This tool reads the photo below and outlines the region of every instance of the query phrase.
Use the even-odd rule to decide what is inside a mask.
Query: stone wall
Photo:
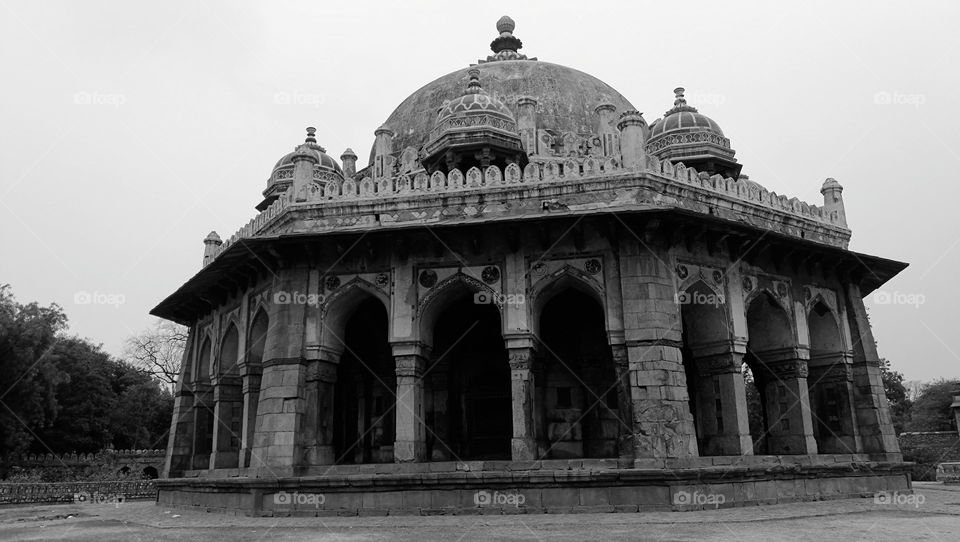
[[[931,481],[935,479],[937,464],[945,462],[960,461],[960,433],[953,431],[941,431],[937,432],[908,432],[899,434],[899,441],[905,460],[916,463],[913,469],[914,480]]]
[[[165,450],[107,450],[101,452],[85,454],[11,454],[0,458],[0,480],[13,483],[81,482],[124,479],[138,480],[142,478],[156,478],[162,470]]]
[[[157,487],[155,480],[124,480],[120,481],[44,483],[0,483],[0,504],[55,503],[119,504],[126,500],[139,499],[156,499]]]

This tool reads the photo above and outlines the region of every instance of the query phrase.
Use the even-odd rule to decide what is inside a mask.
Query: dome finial
[[[497,30],[501,35],[506,34],[511,34],[515,27],[515,23],[513,19],[507,15],[504,15],[497,21],[496,26]]]
[[[316,128],[312,127],[306,127],[307,136],[304,143],[311,143],[316,144],[316,140],[315,136]]]
[[[674,88],[675,98],[674,106],[681,106],[688,105],[684,96],[685,88],[681,87]]]
[[[475,68],[471,68],[468,72],[469,80],[467,88],[467,94],[478,94],[482,92],[482,89],[479,78],[480,73],[479,69]]]

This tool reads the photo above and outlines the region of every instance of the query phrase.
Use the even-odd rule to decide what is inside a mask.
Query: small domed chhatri
[[[655,121],[650,129],[650,133],[646,148],[648,152],[660,159],[683,163],[688,166],[726,177],[738,178],[742,166],[734,159],[735,152],[717,123],[688,104],[684,95],[685,88],[679,87],[674,90],[675,96],[674,107],[667,111],[662,119]]]
[[[267,183],[267,187],[263,193],[264,199],[256,208],[261,211],[265,209],[290,187],[292,182],[294,166],[294,157],[299,153],[307,153],[311,155],[316,163],[314,177],[319,182],[334,180],[342,180],[344,173],[341,167],[333,158],[326,154],[326,150],[321,146],[317,144],[315,127],[308,127],[304,144],[300,145],[291,152],[286,154],[276,162]]]
[[[910,490],[910,467],[903,463],[883,389],[879,358],[863,299],[905,268],[903,263],[851,251],[842,188],[836,180],[802,182],[804,192],[822,191],[816,205],[770,191],[741,173],[729,140],[717,123],[687,103],[683,88],[676,88],[674,106],[653,124],[612,86],[581,71],[521,55],[512,18],[499,19],[490,55],[415,90],[375,129],[369,163],[358,166],[356,152],[343,150],[340,167],[317,143],[314,129],[274,166],[257,215],[229,238],[205,237],[202,268],[151,312],[189,327],[158,503],[267,515],[470,512],[488,506],[473,491],[508,491],[527,496],[523,512],[544,512],[552,501],[583,511],[700,507],[687,491],[720,496],[730,505],[757,504],[788,489],[789,499],[813,500],[883,490]],[[650,77],[634,59],[643,45],[639,39],[622,50],[603,50],[603,39],[590,42],[604,58],[622,58],[622,77],[643,85]],[[324,494],[323,511],[290,500],[290,495]],[[788,176],[802,179],[802,160]]]

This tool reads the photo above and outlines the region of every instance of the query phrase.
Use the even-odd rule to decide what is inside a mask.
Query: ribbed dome
[[[514,117],[510,110],[498,99],[483,93],[468,94],[454,100],[443,106],[439,111],[437,121],[438,124],[450,117],[475,114],[487,114],[497,116],[506,120],[515,121]]]
[[[707,131],[724,138],[723,132],[717,123],[705,115],[699,113],[697,109],[687,104],[683,88],[676,88],[674,107],[667,111],[663,119],[659,119],[651,126],[650,137],[651,142],[658,137],[675,132],[696,132]]]
[[[318,162],[315,169],[325,169],[342,175],[342,170],[340,165],[331,157],[325,153],[325,149],[317,144],[308,144],[310,150],[317,158]],[[279,169],[288,167],[292,168],[293,164],[293,157],[297,151],[293,151],[282,157],[275,165],[273,169],[274,172]]]

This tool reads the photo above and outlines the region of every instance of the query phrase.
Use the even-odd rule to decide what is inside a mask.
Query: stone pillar
[[[251,468],[270,476],[291,476],[302,461],[302,441],[300,435],[304,415],[307,409],[306,392],[306,362],[304,354],[304,335],[305,305],[272,303],[269,309],[269,320],[271,324],[264,344],[263,368],[255,434],[251,454]],[[307,292],[308,275],[306,267],[279,269],[275,292]]]
[[[321,347],[318,359],[309,361],[306,377],[306,411],[304,415],[303,431],[305,465],[334,465],[338,459],[334,445],[334,405],[337,376],[341,353]]]
[[[204,240],[204,250],[202,267],[204,267],[214,260],[219,247],[223,244],[221,239],[216,231],[211,231]]]
[[[845,228],[847,227],[847,223],[842,195],[843,188],[835,179],[829,178],[825,180],[821,190],[824,200],[824,210],[827,216],[835,220],[836,224]]]
[[[617,402],[621,420],[620,435],[618,445],[618,456],[623,459],[633,459],[635,455],[636,444],[632,430],[633,406],[631,391],[628,352],[626,344],[611,344],[611,355],[614,366],[616,382]],[[626,428],[622,424],[626,422]]]
[[[620,152],[619,135],[617,129],[616,108],[613,104],[605,102],[598,105],[594,110],[598,116],[598,126],[597,131],[602,141],[602,149],[600,149],[603,156],[619,156]]]
[[[390,178],[392,173],[393,159],[391,155],[392,151],[392,139],[395,133],[385,126],[382,126],[375,131],[373,174],[374,180],[378,180],[384,178]]]
[[[518,129],[520,138],[524,149],[527,155],[532,155],[539,154],[538,148],[536,107],[538,102],[535,98],[528,96],[522,96],[517,99],[518,113]]]
[[[242,420],[239,412],[242,401],[242,382],[240,377],[235,375],[216,376],[214,383],[214,410],[213,449],[211,453],[209,469],[235,468],[239,467],[239,454],[240,434],[242,430]]]
[[[422,345],[415,343],[393,343],[393,350],[397,380],[396,419],[396,439],[394,454],[396,462],[421,462],[426,460],[426,434],[423,373],[427,367],[426,354]]]
[[[733,340],[715,344],[691,347],[693,360],[699,380],[695,383],[698,427],[699,427],[700,455],[753,455],[753,443],[750,435],[745,386],[742,370],[743,358],[746,351],[746,341]]]
[[[191,415],[193,419],[192,424],[194,431],[192,436],[191,453],[191,468],[195,470],[204,470],[210,468],[210,458],[212,450],[212,442],[214,425],[210,422],[214,420],[214,396],[212,386],[208,383],[198,383],[194,385],[192,411]]]
[[[754,352],[761,368],[762,383],[767,422],[768,442],[768,453],[775,455],[817,454],[817,448],[814,436],[807,381],[808,373],[807,349],[800,347]]]
[[[846,285],[844,295],[847,306],[846,312],[852,337],[853,351],[852,375],[856,418],[864,452],[883,460],[900,461],[902,457],[892,422],[879,368],[879,357],[858,285],[851,283]]]
[[[689,402],[681,353],[680,314],[675,298],[675,291],[666,249],[660,244],[656,246],[650,238],[642,243],[626,231],[619,248],[626,346],[630,378],[634,437],[636,444],[635,458],[681,458],[698,455],[694,424],[689,408]]]
[[[197,361],[192,361],[192,356],[195,340],[195,330],[191,328],[184,350],[181,363],[181,370],[174,394],[174,409],[169,433],[162,478],[180,477],[184,471],[191,468],[192,441],[194,432],[194,426],[193,405],[194,399],[190,384],[192,380],[191,370]]]
[[[318,163],[318,158],[312,149],[310,148],[309,143],[313,137],[313,128],[308,128],[308,134],[307,143],[298,146],[292,158],[293,165],[292,182],[290,192],[297,201],[306,201],[307,195],[305,188],[313,182],[313,176],[314,168]]]
[[[854,414],[852,357],[839,353],[823,359],[814,360],[812,355],[808,371],[808,383],[810,390],[810,399],[815,438],[817,436],[818,454],[854,454],[863,450]]]
[[[250,455],[252,447],[256,423],[262,374],[262,366],[258,365],[245,365],[243,369],[242,384],[242,395],[244,416],[242,422],[242,429],[239,458],[239,464],[241,468],[250,466]]]
[[[639,169],[645,167],[646,156],[645,145],[645,131],[647,126],[642,114],[636,111],[625,111],[621,116],[617,126],[621,133],[620,140],[622,159],[622,166],[626,169]]]
[[[536,355],[535,342],[531,336],[508,338],[507,345],[511,375],[512,406],[513,420],[513,436],[511,442],[511,458],[516,461],[537,459],[539,455],[537,447],[537,438],[535,417],[537,412],[536,395],[536,380],[534,374],[534,367]]]
[[[440,361],[434,365],[427,377],[430,384],[430,389],[425,395],[432,408],[433,419],[433,433],[426,438],[433,442],[430,459],[436,461],[452,460],[451,451],[448,446],[449,438],[449,388],[449,364],[445,361]]]
[[[356,169],[357,155],[348,147],[341,156],[342,166],[344,177],[348,179],[353,177],[356,173]]]

